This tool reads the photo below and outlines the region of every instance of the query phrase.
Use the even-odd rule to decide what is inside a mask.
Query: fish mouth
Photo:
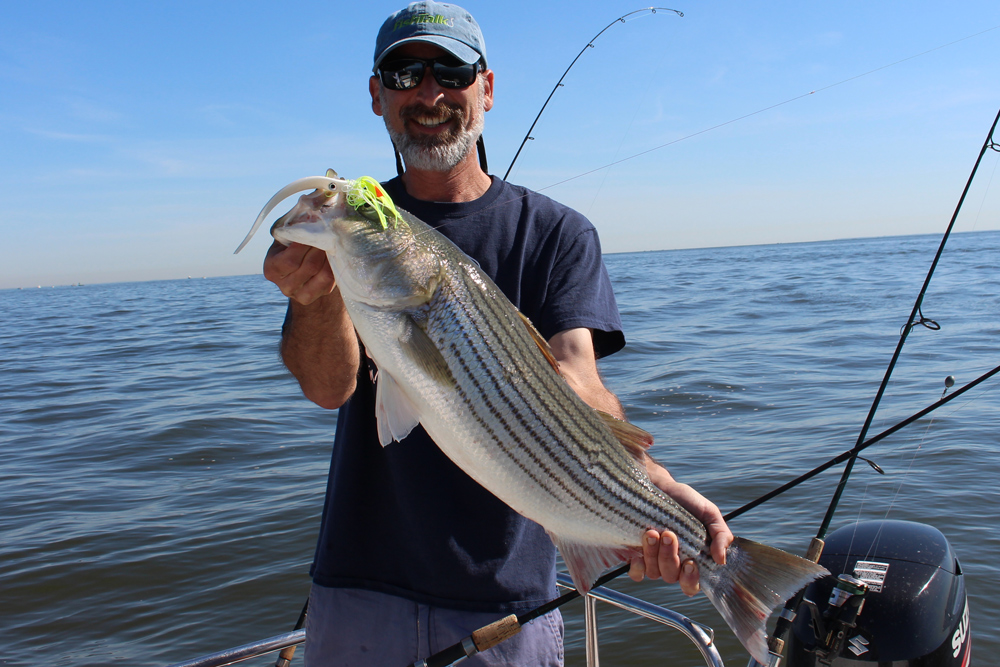
[[[350,186],[350,182],[344,179],[339,178],[333,170],[329,170],[326,176],[316,176],[300,179],[284,187],[269,200],[256,219],[250,231],[233,254],[239,253],[249,242],[268,214],[282,201],[288,197],[299,192],[316,189],[323,193],[324,198],[332,197],[335,192],[346,193]],[[284,215],[272,228],[276,227],[284,219]]]

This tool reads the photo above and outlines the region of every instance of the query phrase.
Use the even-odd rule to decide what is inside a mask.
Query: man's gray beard
[[[444,136],[413,137],[403,132],[396,132],[391,126],[388,118],[383,116],[387,130],[394,145],[401,155],[407,168],[438,172],[447,172],[459,164],[469,154],[484,129],[484,87],[482,81],[477,81],[478,95],[476,113],[471,127],[465,128],[465,114],[459,109],[453,109],[453,113],[458,119],[460,129],[454,133],[450,132]],[[383,109],[388,109],[385,89],[380,87],[380,100]]]

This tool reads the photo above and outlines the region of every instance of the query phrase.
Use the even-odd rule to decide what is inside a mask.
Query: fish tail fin
[[[813,562],[775,548],[737,537],[727,552],[725,565],[700,574],[701,588],[751,655],[762,664],[768,664],[766,623],[774,610],[810,582],[829,573],[826,569]]]

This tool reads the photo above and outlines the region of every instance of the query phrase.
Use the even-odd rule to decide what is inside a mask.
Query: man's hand
[[[641,581],[645,575],[652,579],[661,579],[668,583],[679,582],[681,590],[688,596],[695,595],[700,589],[697,565],[691,560],[680,562],[677,539],[673,532],[649,530],[643,535],[643,554],[634,556],[628,573],[634,581]],[[710,536],[712,559],[720,565],[725,564],[726,550],[733,540],[733,536],[726,524],[717,506],[688,485],[679,483],[661,466],[647,458],[647,469],[654,484],[679,503],[705,525]]]
[[[282,293],[290,298],[290,313],[282,336],[281,354],[285,365],[298,381],[305,396],[322,407],[336,410],[353,394],[360,365],[359,345],[355,331],[336,283],[325,252],[309,246],[294,243],[287,247],[276,241],[268,251],[264,263],[264,276],[279,287]]]
[[[275,241],[267,252],[263,267],[263,272],[266,279],[276,284],[284,295],[302,305],[309,305],[321,297],[331,294],[335,287],[335,280],[325,252],[316,248],[296,243],[287,246]]]

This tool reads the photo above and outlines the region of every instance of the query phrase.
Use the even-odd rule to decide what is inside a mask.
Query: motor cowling
[[[894,667],[967,667],[971,656],[971,638],[968,601],[962,571],[957,557],[944,535],[929,525],[905,521],[885,520],[861,522],[842,527],[828,536],[820,563],[833,574],[809,585],[797,614],[787,646],[787,667],[872,667],[873,663]]]

